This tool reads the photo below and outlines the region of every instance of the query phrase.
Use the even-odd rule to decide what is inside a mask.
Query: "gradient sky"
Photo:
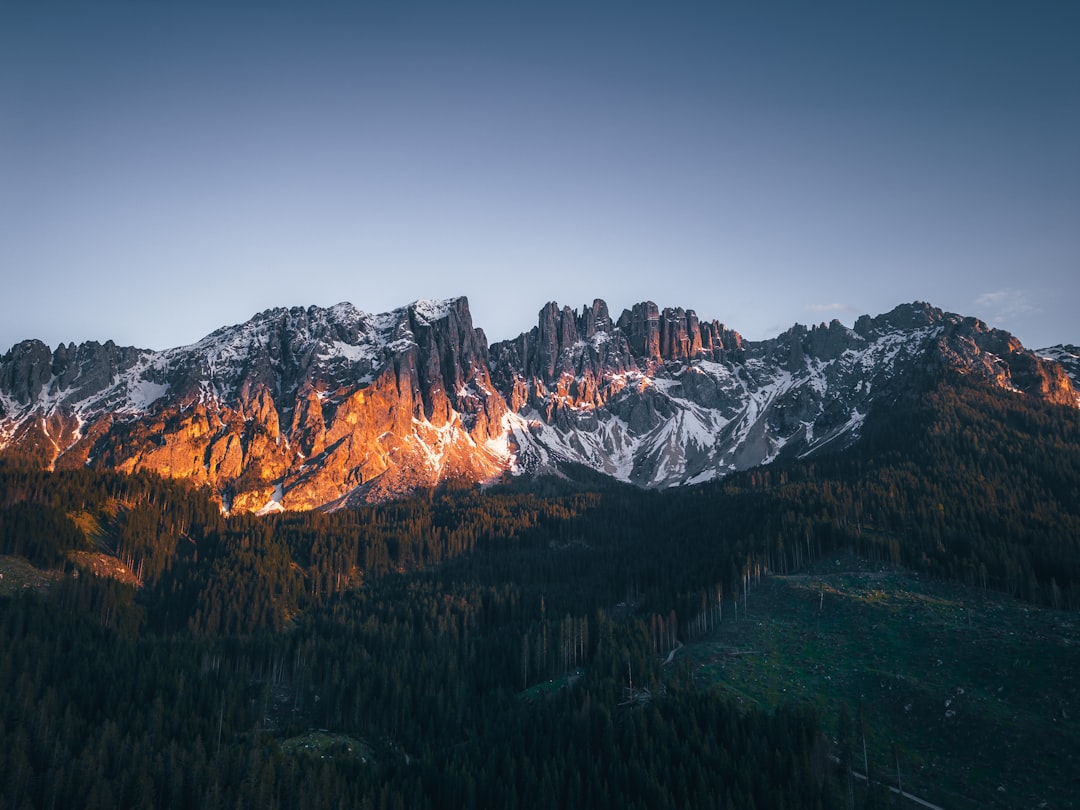
[[[905,301],[924,300],[1013,331],[1030,348],[1080,339],[1080,2],[904,2],[522,3],[48,2],[0,2],[0,353],[25,337],[49,342],[96,340],[159,349],[188,343],[269,307],[349,302],[376,313],[422,298],[469,296],[475,321],[494,342],[529,328],[549,299],[576,307],[602,296],[615,313],[639,300],[692,308],[757,340],[791,326],[879,313]]]

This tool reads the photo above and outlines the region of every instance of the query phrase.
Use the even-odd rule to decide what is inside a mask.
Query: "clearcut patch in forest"
[[[14,555],[0,555],[0,596],[7,596],[14,595],[24,590],[42,590],[48,587],[62,577],[62,572],[51,570],[43,570],[35,567],[22,557]]]
[[[896,785],[895,742],[904,789],[943,807],[1071,808],[1080,806],[1080,616],[1044,609],[995,594],[874,566],[840,554],[822,560],[806,575],[765,577],[750,593],[747,615],[740,604],[737,622],[727,613],[719,629],[706,640],[688,644],[675,659],[689,668],[696,682],[722,690],[740,701],[771,707],[790,701],[817,706],[826,732],[836,741],[843,703],[854,721],[862,704],[871,777]],[[853,755],[857,770],[864,770],[860,737]]]
[[[353,759],[365,764],[374,763],[374,750],[365,740],[343,734],[330,732],[325,730],[312,730],[281,741],[281,750],[287,754],[309,756],[321,759]]]

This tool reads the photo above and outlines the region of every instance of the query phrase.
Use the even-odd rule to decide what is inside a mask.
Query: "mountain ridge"
[[[441,301],[420,300],[383,314],[366,314],[350,304],[269,309],[236,326],[223,327],[189,346],[157,351],[90,342],[49,348],[37,340],[18,343],[0,359],[0,452],[38,466],[147,470],[209,486],[229,511],[329,508],[398,496],[454,478],[480,483],[511,473],[525,476],[573,462],[641,487],[666,487],[711,480],[735,471],[851,444],[876,400],[898,396],[913,383],[951,369],[982,383],[1077,408],[1075,346],[1029,351],[1009,333],[917,301],[875,317],[861,316],[850,329],[838,321],[807,327],[797,324],[769,341],[748,341],[722,322],[699,318],[694,310],[642,301],[613,318],[602,298],[576,311],[551,301],[539,311],[536,327],[489,346],[483,330],[474,326],[465,296]]]

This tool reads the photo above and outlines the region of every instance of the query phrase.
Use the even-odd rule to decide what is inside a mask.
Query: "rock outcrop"
[[[358,498],[401,493],[454,476],[479,481],[501,473],[509,464],[502,422],[507,407],[488,377],[486,338],[473,327],[466,299],[437,303],[419,302],[386,315],[368,316],[345,304],[329,309],[280,309],[263,312],[241,326],[222,329],[193,345],[158,353],[91,343],[58,347],[54,353],[36,340],[17,344],[0,363],[0,444],[43,466],[152,471],[205,484],[219,494],[226,508],[249,510],[285,508],[307,509]]]
[[[389,313],[369,316],[348,305],[266,310],[240,326],[222,328],[193,345],[160,352],[90,342],[49,347],[25,340],[0,358],[0,452],[38,466],[150,471],[193,480],[214,490],[226,509],[255,511],[330,507],[394,497],[456,477],[474,482],[576,462],[640,486],[667,486],[702,481],[786,456],[804,455],[852,442],[877,398],[893,395],[915,376],[959,372],[988,384],[1070,407],[1080,404],[1066,368],[1077,352],[1062,346],[1036,357],[1009,334],[917,302],[874,318],[862,316],[851,330],[836,321],[807,328],[800,324],[771,340],[750,343],[718,321],[702,321],[693,310],[641,302],[613,317],[602,299],[575,311],[552,302],[540,309],[536,326],[514,339],[491,345],[473,323],[466,298],[438,302],[420,301]]]

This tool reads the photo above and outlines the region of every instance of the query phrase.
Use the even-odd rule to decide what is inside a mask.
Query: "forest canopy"
[[[46,472],[15,463],[0,467],[0,552],[58,572],[47,589],[0,590],[0,806],[205,807],[251,805],[270,807],[830,807],[848,801],[821,720],[811,706],[782,705],[769,712],[731,703],[664,660],[675,646],[707,633],[739,606],[763,576],[796,572],[835,550],[1065,611],[1080,609],[1080,421],[1074,412],[988,389],[945,384],[870,415],[861,443],[844,453],[770,465],[706,485],[660,492],[613,484],[579,470],[539,482],[515,480],[485,490],[449,485],[404,501],[341,511],[227,516],[204,493],[178,480],[77,470]],[[129,573],[129,579],[96,576],[79,554],[108,558]]]

